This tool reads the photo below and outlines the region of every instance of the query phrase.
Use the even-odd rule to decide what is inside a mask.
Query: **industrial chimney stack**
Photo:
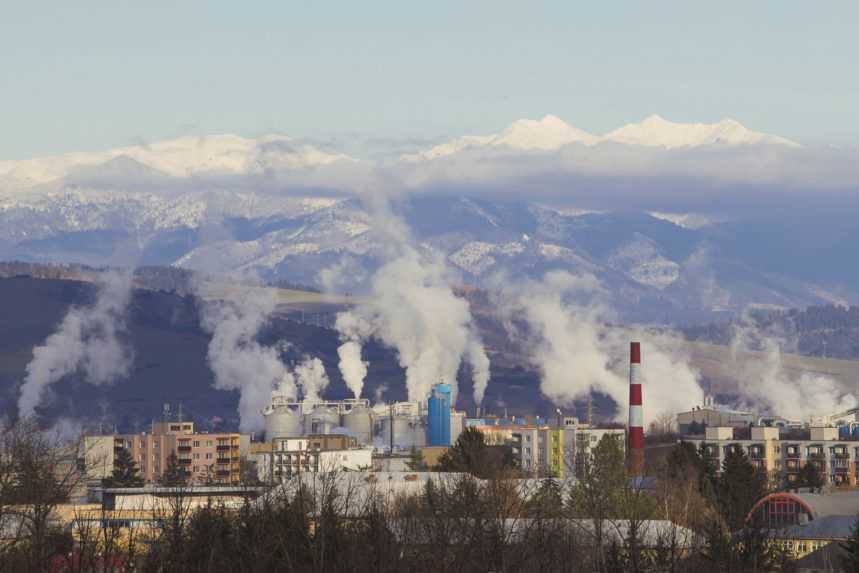
[[[640,342],[631,342],[630,346],[629,409],[628,440],[627,446],[628,460],[628,467],[630,475],[634,477],[644,476],[644,425],[642,391]]]

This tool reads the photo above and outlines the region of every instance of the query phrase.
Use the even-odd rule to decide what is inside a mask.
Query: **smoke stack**
[[[644,475],[644,425],[642,392],[640,342],[631,342],[630,346],[629,407],[628,450],[628,468],[631,476],[639,477]]]

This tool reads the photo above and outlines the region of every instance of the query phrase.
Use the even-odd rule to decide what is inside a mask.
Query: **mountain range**
[[[669,122],[656,115],[596,137],[551,115],[539,120],[518,120],[496,135],[459,137],[413,153],[376,160],[355,157],[305,141],[278,135],[250,139],[232,135],[182,138],[91,153],[73,153],[55,157],[0,162],[0,259],[36,262],[136,265],[169,265],[213,273],[254,274],[268,281],[284,281],[351,292],[361,291],[384,257],[385,248],[368,205],[376,188],[397,187],[391,206],[409,227],[420,250],[444,257],[460,284],[482,286],[500,273],[535,279],[556,268],[597,275],[621,319],[664,322],[697,321],[759,305],[789,307],[857,301],[859,272],[844,264],[859,233],[847,212],[825,222],[825,229],[802,236],[792,231],[810,225],[800,209],[789,218],[763,211],[719,209],[701,199],[700,211],[641,203],[649,188],[631,190],[628,201],[600,181],[557,178],[605,171],[630,177],[640,169],[685,173],[686,199],[698,192],[694,177],[712,177],[697,161],[740,161],[757,166],[754,172],[727,171],[726,177],[761,181],[774,158],[805,157],[805,147],[783,138],[753,131],[730,119],[711,124]],[[715,189],[722,200],[749,194],[730,185]],[[649,179],[649,186],[663,188],[667,179]],[[597,205],[592,196],[613,197]]]

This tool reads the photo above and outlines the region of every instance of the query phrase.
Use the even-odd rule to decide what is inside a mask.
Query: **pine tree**
[[[858,517],[846,541],[840,544],[843,550],[841,560],[842,571],[846,573],[859,573],[859,519]]]
[[[160,485],[168,487],[178,487],[186,485],[187,481],[187,475],[184,470],[184,469],[179,466],[177,456],[172,451],[167,460],[167,465],[159,481]]]
[[[756,502],[766,493],[766,477],[754,467],[744,453],[740,450],[732,450],[727,455],[723,463],[722,474],[718,481],[717,493],[719,510],[731,531],[737,531],[744,526],[748,513]]]
[[[144,481],[140,474],[136,463],[127,449],[122,448],[115,454],[113,474],[102,481],[106,487],[143,487]]]

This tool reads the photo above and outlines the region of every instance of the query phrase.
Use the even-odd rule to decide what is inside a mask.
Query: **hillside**
[[[237,428],[238,393],[212,390],[213,377],[205,361],[209,337],[199,326],[199,309],[197,299],[169,292],[138,289],[134,292],[130,310],[128,341],[134,352],[134,364],[130,375],[110,386],[94,386],[83,382],[80,376],[69,376],[54,385],[53,399],[40,411],[47,423],[60,416],[83,419],[126,430],[144,430],[151,419],[159,417],[165,402],[178,404],[204,428]],[[95,292],[94,284],[88,282],[20,276],[0,279],[0,365],[0,415],[14,415],[18,389],[34,346],[43,343],[71,305],[91,303]],[[261,342],[269,344],[284,340],[292,344],[285,360],[298,361],[305,352],[321,358],[331,381],[326,397],[343,398],[350,396],[339,375],[337,349],[339,342],[335,331],[290,319],[288,314],[280,314],[271,320],[260,337]],[[493,369],[493,378],[484,403],[487,409],[502,412],[508,403],[511,413],[530,411],[550,412],[550,406],[538,395],[536,374],[520,367],[508,365]],[[365,393],[371,398],[378,392],[387,400],[405,399],[403,373],[391,351],[371,342],[365,348],[365,357],[370,363]],[[292,304],[318,303],[317,294],[283,291],[284,300]],[[460,407],[473,411],[470,385],[462,376]],[[597,413],[609,406],[603,402],[597,402]],[[295,312],[295,306],[286,305],[283,310]]]

